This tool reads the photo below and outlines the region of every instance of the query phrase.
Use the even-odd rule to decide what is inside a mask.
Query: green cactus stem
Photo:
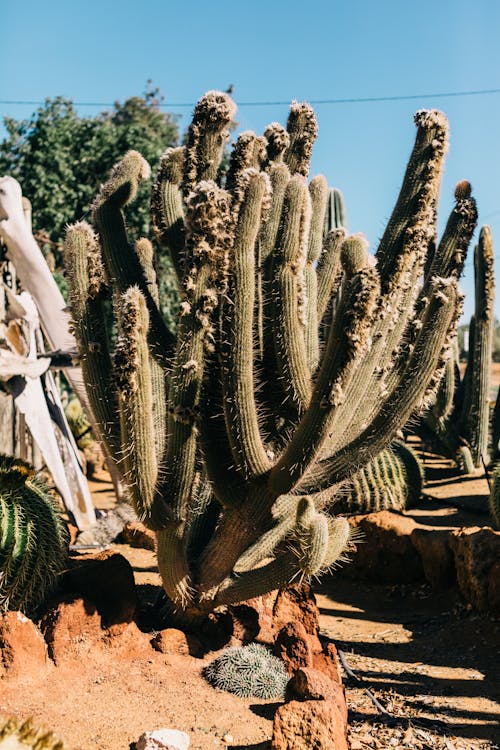
[[[35,470],[22,460],[0,455],[0,610],[17,609],[28,612],[41,603],[53,588],[66,563],[69,536],[55,500],[51,495],[47,486],[35,476]]]

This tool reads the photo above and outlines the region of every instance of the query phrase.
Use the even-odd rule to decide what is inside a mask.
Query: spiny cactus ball
[[[284,697],[286,686],[289,678],[283,661],[272,655],[265,646],[258,644],[252,644],[241,647],[233,647],[226,649],[203,670],[204,677],[212,686],[234,694],[240,697],[253,697],[265,699],[280,699]]]
[[[38,479],[32,466],[18,459],[0,455],[0,611],[18,609],[26,612],[40,603],[53,586],[57,576],[63,569],[67,559],[68,537],[67,527],[61,517],[56,503],[45,483]]]
[[[7,718],[0,716],[0,750],[26,750],[30,748],[33,750],[64,750],[65,746],[60,740],[57,740],[51,732],[47,732],[33,725],[32,721],[28,720],[20,725],[15,718]]]

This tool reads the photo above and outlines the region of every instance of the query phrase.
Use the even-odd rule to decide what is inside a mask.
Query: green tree
[[[32,204],[34,230],[46,253],[54,256],[55,274],[64,290],[64,281],[61,277],[59,245],[63,238],[65,226],[76,217],[85,218],[98,186],[108,179],[110,169],[130,148],[139,151],[150,164],[154,175],[162,153],[167,147],[177,145],[179,138],[177,117],[160,109],[162,98],[158,90],[148,81],[144,95],[129,98],[124,103],[116,102],[111,110],[91,117],[80,117],[71,101],[60,97],[49,99],[28,119],[19,120],[7,116],[3,121],[8,134],[0,145],[0,175],[8,174],[16,178]],[[144,184],[127,218],[132,239],[151,235],[149,202],[150,188]],[[176,295],[175,284],[168,257],[156,254],[163,286],[160,290],[163,308],[168,318],[172,318]]]

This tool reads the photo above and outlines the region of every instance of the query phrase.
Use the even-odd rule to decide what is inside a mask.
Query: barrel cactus
[[[392,446],[383,450],[364,467],[354,474],[344,487],[335,506],[335,511],[350,514],[370,513],[385,510],[402,511],[412,506],[420,499],[424,480],[424,472],[422,463],[413,449],[401,441],[395,441]]]
[[[350,536],[345,518],[330,515],[341,484],[385,449],[415,411],[428,407],[446,362],[462,303],[457,285],[470,235],[470,217],[456,212],[439,246],[436,242],[437,197],[448,139],[447,119],[437,110],[416,113],[417,137],[396,206],[373,261],[362,236],[348,237],[345,228],[334,228],[323,237],[329,186],[322,175],[306,181],[318,123],[309,104],[292,103],[287,129],[273,122],[262,137],[246,131],[235,142],[223,185],[218,168],[236,106],[226,94],[209,91],[197,105],[184,147],[166,150],[152,190],[152,218],[157,238],[169,251],[178,276],[180,304],[176,335],[168,328],[158,308],[158,282],[150,243],[146,239],[133,246],[127,238],[124,210],[150,169],[138,152],[129,152],[117,165],[93,204],[93,227],[83,222],[68,228],[65,247],[73,316],[88,393],[111,454],[117,457],[139,516],[157,535],[158,563],[167,595],[175,610],[190,618],[288,584],[295,577],[318,575],[341,556]],[[115,347],[103,313],[111,291],[117,334]],[[458,248],[450,243],[450,232],[462,238]]]
[[[67,527],[62,518],[57,504],[46,484],[35,476],[35,470],[28,464],[20,460],[0,455],[0,610],[17,609],[28,612],[41,602],[51,590],[66,563],[68,543]]]
[[[289,676],[282,660],[272,655],[264,645],[254,643],[246,646],[227,648],[203,670],[204,678],[214,687],[232,693],[240,697],[254,697],[268,700],[275,699],[283,699]]]

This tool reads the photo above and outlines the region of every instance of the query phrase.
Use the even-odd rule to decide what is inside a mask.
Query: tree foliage
[[[9,116],[4,119],[7,136],[0,145],[0,175],[9,174],[20,182],[24,193],[32,203],[34,231],[47,239],[43,251],[54,250],[57,272],[60,260],[58,245],[63,238],[65,226],[77,217],[83,219],[88,215],[90,205],[100,184],[106,180],[113,165],[130,149],[138,150],[150,164],[155,175],[162,154],[165,149],[178,143],[179,136],[176,116],[162,111],[160,105],[163,98],[149,80],[143,96],[133,96],[123,103],[115,102],[113,109],[91,116],[80,116],[71,101],[62,97],[47,100],[29,119],[17,120]],[[151,235],[149,203],[150,187],[146,184],[142,188],[127,219],[132,239]],[[162,307],[171,309],[175,289],[168,258],[159,255],[160,276],[163,280]],[[168,318],[170,310],[165,309]]]

